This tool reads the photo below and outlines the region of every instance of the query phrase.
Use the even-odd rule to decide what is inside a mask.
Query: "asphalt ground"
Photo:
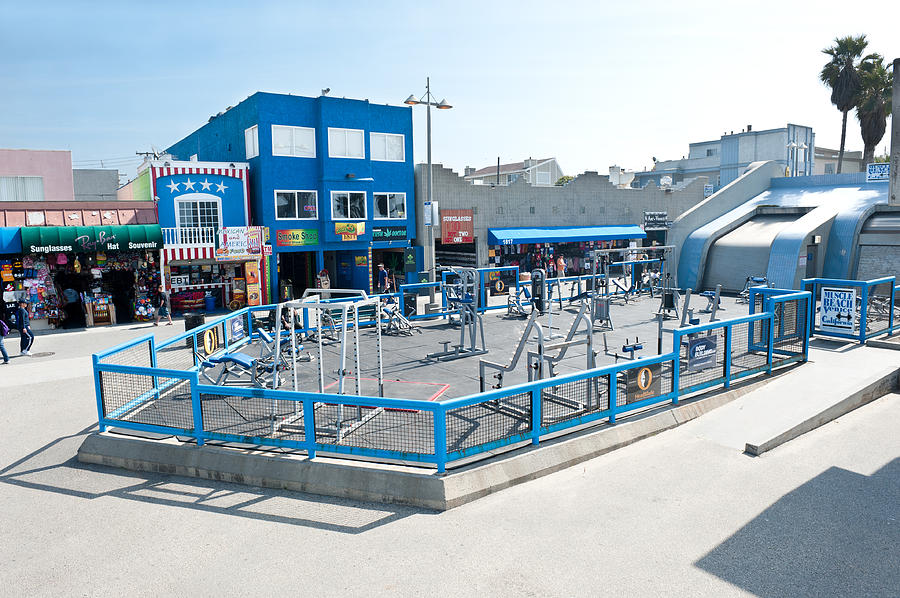
[[[175,333],[176,328],[118,328],[38,336],[36,350],[55,353],[47,358],[17,358],[0,370],[0,530],[0,593],[11,596],[154,596],[171,593],[201,596],[286,592],[332,596],[426,595],[831,596],[897,596],[900,583],[900,397],[890,394],[756,459],[720,442],[706,417],[570,469],[495,494],[444,513],[337,499],[79,464],[74,457],[82,438],[95,427],[96,416],[89,353],[144,332]]]

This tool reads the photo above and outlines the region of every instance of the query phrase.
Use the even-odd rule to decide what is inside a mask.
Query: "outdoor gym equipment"
[[[720,303],[722,286],[720,284],[716,286],[715,291],[704,291],[699,294],[707,299],[707,305],[704,309],[700,310],[700,313],[710,313],[710,322],[717,321],[716,312],[719,310],[724,310]]]
[[[491,387],[495,389],[502,388],[504,372],[514,371],[533,330],[537,335],[540,343],[543,339],[543,330],[537,320],[540,315],[540,311],[534,309],[531,313],[518,343],[508,364],[502,364],[488,361],[483,359],[479,361],[479,375],[480,391],[485,392],[486,369],[498,370],[494,377],[497,382]]]
[[[521,285],[517,293],[510,293],[507,297],[507,316],[520,317],[529,317],[529,313],[526,310],[526,305],[531,305],[534,312],[534,308],[531,294],[527,285]]]
[[[648,291],[652,297],[661,280],[666,281],[670,276],[668,269],[668,256],[675,246],[659,246],[637,247],[592,250],[590,254],[593,276],[600,274],[605,296],[622,296],[627,304],[632,294]],[[612,268],[621,268],[624,284],[612,276]],[[613,256],[620,256],[620,261],[612,261]],[[642,255],[647,257],[634,258]],[[630,281],[626,280],[630,274]]]
[[[458,282],[444,285],[448,304],[456,310],[460,328],[460,335],[458,344],[452,344],[453,350],[449,349],[453,340],[443,341],[443,350],[426,355],[431,359],[436,359],[445,361],[487,353],[485,342],[482,316],[479,312],[479,272],[473,268],[450,268],[458,276]]]
[[[410,335],[415,331],[421,334],[421,330],[413,325],[407,317],[403,315],[402,310],[400,305],[396,303],[381,303],[381,315],[380,319],[384,322],[383,329],[383,334]]]
[[[643,345],[636,336],[634,343],[631,343],[627,337],[621,349],[622,355],[617,352],[609,352],[606,334],[604,332],[603,337],[604,354],[606,355],[614,357],[616,364],[621,356],[622,359],[635,360],[635,353],[644,349]]]
[[[768,279],[764,276],[748,276],[746,279],[745,284],[738,296],[737,301],[740,303],[749,303],[749,288],[757,286],[768,286]]]
[[[587,305],[582,305],[563,341],[555,343],[546,344],[547,337],[539,334],[537,351],[529,351],[527,355],[528,375],[528,381],[544,379],[546,373],[548,378],[556,375],[554,367],[564,359],[569,348],[580,345],[586,345],[586,369],[591,369],[595,367],[595,355],[593,349],[593,324],[587,313]],[[584,337],[576,339],[575,337],[581,325],[584,325]],[[547,352],[557,350],[557,354],[551,355]]]
[[[671,275],[667,272],[664,276],[664,282],[660,294],[660,305],[656,313],[661,314],[664,319],[679,319],[679,304],[682,300],[678,289],[671,285]],[[687,295],[690,296],[690,290],[688,290]],[[682,314],[686,308],[686,306],[682,310]],[[675,312],[673,316],[670,312]]]

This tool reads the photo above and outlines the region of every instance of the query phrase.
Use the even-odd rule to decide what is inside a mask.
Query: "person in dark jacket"
[[[15,317],[16,327],[19,331],[20,335],[20,343],[21,355],[29,356],[31,354],[30,350],[33,344],[34,336],[30,326],[30,320],[27,307],[28,303],[23,300],[19,302],[19,306],[15,313]]]

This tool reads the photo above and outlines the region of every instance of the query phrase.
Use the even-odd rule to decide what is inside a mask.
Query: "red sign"
[[[440,210],[441,218],[441,222],[442,244],[451,244],[474,243],[474,231],[473,210],[469,209],[448,209],[446,210]]]

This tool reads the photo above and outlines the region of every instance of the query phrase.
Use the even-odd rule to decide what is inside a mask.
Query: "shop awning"
[[[21,227],[21,253],[32,254],[66,252],[83,253],[150,250],[158,250],[164,246],[160,225],[122,225],[118,226],[75,226],[53,227]]]
[[[20,230],[18,227],[0,227],[0,254],[20,254],[22,249]]]
[[[510,228],[488,228],[488,245],[528,244],[535,243],[559,243],[593,241],[603,241],[629,239],[644,239],[646,235],[642,228],[636,225],[611,225],[607,226]]]

